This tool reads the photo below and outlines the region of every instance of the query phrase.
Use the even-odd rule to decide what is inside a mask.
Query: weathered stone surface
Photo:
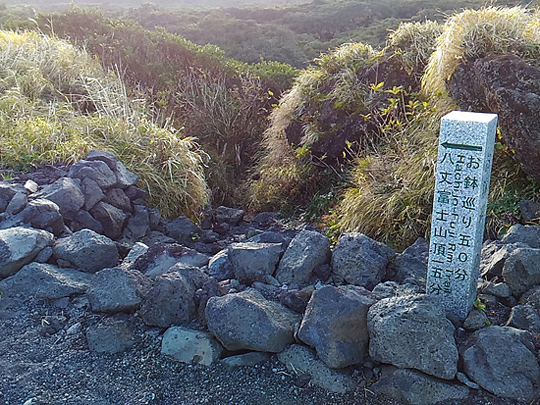
[[[279,301],[288,308],[298,313],[303,314],[305,311],[315,289],[315,286],[307,286],[300,290],[294,289],[286,290],[279,288],[278,291],[279,297]]]
[[[356,382],[354,378],[342,372],[327,367],[322,361],[318,360],[313,352],[308,348],[299,344],[294,344],[278,354],[279,361],[285,365],[290,372],[299,375],[309,375],[311,378],[310,382],[317,386],[332,392],[341,393],[341,394],[353,391],[356,386]]]
[[[70,178],[63,177],[49,185],[44,186],[42,190],[34,194],[33,197],[42,198],[55,202],[59,208],[60,212],[65,219],[71,220],[74,215],[84,206],[85,198],[78,184]]]
[[[460,348],[460,353],[464,370],[468,377],[477,383],[483,388],[496,395],[508,398],[530,400],[534,392],[535,385],[539,383],[540,369],[534,351],[531,333],[505,326],[492,326],[474,332]]]
[[[483,238],[487,203],[497,125],[497,115],[464,111],[453,111],[442,117],[437,161],[436,180],[431,224],[430,253],[426,286],[426,293],[437,296],[447,311],[460,319],[464,319],[472,308],[476,295],[480,256]],[[449,243],[458,240],[459,249],[450,250]],[[456,150],[452,145],[467,145]]]
[[[95,180],[86,177],[81,180],[81,189],[85,197],[85,200],[83,208],[88,211],[94,207],[97,203],[103,199],[104,194],[101,188]]]
[[[256,290],[250,289],[239,293],[226,295],[222,297],[212,297],[208,300],[205,311],[206,321],[209,329],[228,350],[250,350],[268,352],[280,352],[289,344],[294,342],[293,333],[294,325],[300,321],[301,317],[277,303],[267,300]]]
[[[219,343],[207,332],[194,330],[178,326],[168,328],[163,337],[161,353],[169,355],[178,361],[189,364],[199,364],[209,366],[218,360],[223,349]]]
[[[394,257],[395,253],[391,248],[360,233],[345,233],[339,240],[333,252],[332,259],[332,266],[334,275],[342,282],[362,286],[370,290],[383,279],[386,274],[386,267],[390,259]]]
[[[102,201],[100,201],[90,212],[94,218],[102,224],[104,230],[103,231],[104,235],[112,239],[118,239],[122,234],[123,229],[127,216],[123,211],[113,206]]]
[[[17,272],[24,266],[29,263],[45,248],[52,245],[55,236],[46,231],[29,228],[14,227],[0,230],[0,279],[9,276]]]
[[[262,352],[249,352],[243,354],[231,356],[222,359],[221,363],[227,366],[232,368],[237,367],[252,367],[257,364],[264,363],[270,360],[270,354]]]
[[[216,222],[221,223],[225,223],[229,225],[234,226],[238,225],[245,215],[245,211],[240,209],[231,208],[223,206],[219,206],[221,207],[216,208],[214,212]]]
[[[71,165],[68,176],[72,178],[83,179],[88,178],[94,180],[100,188],[105,189],[114,186],[116,182],[116,177],[110,168],[103,161],[97,161],[81,160]]]
[[[512,292],[510,288],[507,284],[503,282],[497,283],[487,281],[481,288],[483,293],[492,295],[501,298],[507,298],[511,296]]]
[[[249,238],[247,242],[266,243],[280,243],[284,251],[287,249],[292,239],[290,236],[281,232],[271,231],[265,231]]]
[[[308,284],[313,277],[313,270],[318,266],[327,263],[330,258],[330,241],[326,236],[314,231],[304,230],[299,233],[291,242],[284,254],[279,264],[276,274],[276,279],[282,283],[287,284],[294,284],[302,286]]]
[[[208,262],[208,257],[192,249],[176,244],[157,244],[150,247],[147,252],[135,261],[134,268],[142,272],[149,277],[156,277],[171,271],[171,267],[177,264],[188,266],[200,267],[205,266]]]
[[[540,217],[540,205],[538,202],[531,200],[520,200],[519,207],[520,211],[523,221],[528,222],[532,221]]]
[[[224,249],[219,252],[210,259],[208,266],[209,274],[214,277],[219,281],[229,279],[234,277],[233,267],[229,259],[228,254],[228,249]]]
[[[121,267],[127,269],[131,269],[134,264],[138,258],[145,254],[149,249],[147,245],[141,242],[136,242],[130,250],[129,252],[122,262]]]
[[[511,290],[513,295],[518,297],[533,286],[540,284],[540,249],[524,248],[520,248],[515,250],[509,255],[504,264],[502,272],[504,280]]]
[[[438,403],[445,403],[452,400],[465,400],[469,393],[469,389],[465,386],[437,379],[412,369],[398,369],[392,366],[383,366],[380,379],[368,388],[378,394],[382,394],[399,401],[400,404],[421,405],[430,405]]]
[[[73,219],[70,223],[70,229],[75,232],[85,229],[91,230],[99,234],[103,234],[104,229],[102,224],[98,221],[87,211],[81,209],[74,215]]]
[[[445,311],[436,297],[420,295],[384,299],[371,306],[368,313],[367,322],[370,335],[369,354],[376,361],[388,363],[400,368],[413,368],[436,377],[452,380],[455,376],[457,371],[458,352],[454,338],[454,326],[446,317]]]
[[[537,179],[540,179],[540,116],[537,112],[540,108],[540,70],[512,53],[491,54],[479,59],[466,61],[460,65],[452,76],[447,87],[450,95],[463,110],[492,112],[499,115],[499,125],[505,141],[509,148],[515,151],[515,158],[521,165],[524,171]]]
[[[21,191],[20,186],[4,181],[0,181],[0,212],[5,212],[9,204],[12,199],[17,193]]]
[[[228,253],[229,259],[233,267],[236,278],[241,282],[249,285],[255,281],[264,282],[267,275],[271,275],[275,272],[277,263],[278,263],[282,249],[281,244],[244,242],[246,243],[234,243],[230,245]]]
[[[103,197],[103,201],[115,207],[120,209],[125,212],[132,212],[132,208],[130,199],[122,189],[117,187],[109,189],[105,192],[105,196]]]
[[[533,287],[523,294],[519,300],[519,303],[525,305],[529,305],[533,307],[538,310],[540,310],[540,286],[536,286],[534,287]]]
[[[14,275],[5,279],[0,282],[0,289],[3,295],[10,296],[20,295],[26,297],[31,297],[49,299],[57,299],[70,296],[83,294],[87,289],[92,279],[92,275],[71,269],[62,269],[50,264],[32,263],[25,266]]]
[[[540,226],[530,226],[528,225],[524,226],[520,224],[514,224],[502,238],[502,242],[506,244],[519,243],[524,243],[533,248],[540,248]]]
[[[512,308],[508,322],[507,320],[506,326],[510,326],[519,329],[528,331],[534,334],[540,334],[540,317],[536,309],[529,305],[517,305]]]
[[[119,161],[113,153],[105,151],[92,150],[88,153],[87,160],[92,161],[103,161],[114,172],[116,179],[115,185],[118,187],[125,188],[134,185],[138,180],[138,176],[134,173],[126,169],[123,163]]]
[[[156,278],[153,286],[145,297],[141,306],[140,312],[143,320],[146,324],[165,328],[174,325],[183,325],[188,323],[196,316],[196,310],[195,293],[198,287],[191,279],[177,272],[162,275]]]
[[[485,312],[477,309],[472,309],[464,321],[463,328],[474,331],[485,327],[488,320],[487,316]]]
[[[522,248],[526,248],[530,247],[526,243],[520,242],[506,244],[499,241],[488,243],[483,246],[481,263],[480,264],[480,275],[484,278],[491,279],[502,276],[502,270],[506,260],[515,249]]]
[[[167,235],[173,238],[180,243],[186,244],[192,242],[192,237],[202,234],[202,230],[198,227],[192,223],[190,219],[184,216],[179,216],[174,220],[167,223],[166,227]]]
[[[117,320],[111,318],[107,318],[98,324],[87,329],[86,334],[88,345],[90,350],[99,353],[119,353],[124,351],[133,346],[135,342],[134,335],[134,329],[128,322]]]
[[[27,192],[20,191],[22,192],[17,192],[10,201],[7,207],[6,208],[5,212],[10,215],[15,215],[22,211],[26,206],[28,202]]]
[[[424,288],[416,283],[414,284],[408,283],[400,284],[394,281],[388,281],[377,284],[372,291],[377,300],[399,296],[405,296],[422,293],[424,292]],[[406,279],[414,282],[416,281],[413,279]]]
[[[129,186],[131,187],[128,187],[124,190],[126,194],[130,199],[133,204],[138,205],[142,205],[146,204],[147,196],[148,198],[148,193],[144,190],[134,186]]]
[[[118,262],[119,258],[118,250],[115,243],[107,237],[88,229],[83,229],[67,237],[58,239],[53,247],[53,253],[56,258],[69,263],[74,267],[86,272],[94,273],[105,268],[115,267]]]
[[[133,211],[133,216],[128,220],[127,225],[124,231],[124,237],[131,241],[137,241],[143,238],[150,230],[150,226],[149,213],[147,207],[140,205],[135,205]]]
[[[143,275],[137,271],[130,271],[119,268],[109,268],[100,271],[96,274],[87,292],[88,297],[92,310],[96,312],[128,312],[139,308],[143,298],[147,293],[151,286],[151,282]]]
[[[393,280],[402,283],[406,280],[414,279],[420,284],[425,285],[427,272],[427,267],[429,252],[429,243],[423,238],[418,238],[415,242],[401,253],[396,255],[391,264],[391,266],[394,272]]]
[[[36,199],[29,202],[27,206],[18,215],[22,222],[30,225],[35,228],[53,231],[56,234],[62,230],[64,225],[63,217],[57,204],[47,199]]]
[[[315,349],[319,358],[330,368],[341,368],[360,363],[367,352],[369,337],[367,326],[367,315],[369,307],[375,302],[368,290],[357,286],[344,286],[340,287],[324,286],[314,292],[308,305],[298,333],[298,338]]]

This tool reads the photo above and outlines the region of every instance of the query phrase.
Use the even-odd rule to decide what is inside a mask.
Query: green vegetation
[[[97,56],[106,69],[118,70],[128,86],[128,92],[133,97],[145,99],[155,121],[163,125],[170,123],[175,127],[184,129],[185,136],[196,138],[203,148],[211,157],[207,164],[206,176],[212,191],[212,200],[214,204],[238,205],[242,203],[241,185],[253,165],[271,106],[283,90],[289,87],[296,72],[291,66],[275,62],[262,61],[251,66],[225,57],[219,48],[209,45],[201,47],[163,29],[149,31],[132,21],[111,18],[96,10],[85,10],[72,7],[64,13],[58,13],[37,15],[35,19],[41,31],[69,39]]]
[[[379,52],[366,45],[356,44],[346,45],[318,59],[316,65],[305,70],[274,112],[265,140],[267,152],[262,156],[258,178],[253,182],[255,207],[280,207],[297,204],[301,195],[308,206],[331,190],[341,190],[341,195],[326,222],[337,231],[360,231],[397,247],[407,247],[417,236],[427,236],[433,192],[438,129],[441,117],[454,107],[444,87],[458,64],[485,55],[490,51],[514,52],[535,64],[538,57],[539,14],[519,8],[487,8],[476,11],[468,10],[449,18],[443,26],[429,22],[421,24],[403,24],[390,37],[387,48]],[[533,197],[539,187],[524,174],[508,149],[501,143],[495,157],[489,208],[488,232],[495,233],[505,224],[509,210],[515,210],[520,198]],[[327,145],[339,143],[340,126],[347,122],[348,138],[340,150],[344,157],[333,162],[317,152],[316,143],[328,137]],[[329,167],[340,182],[329,186],[325,181]],[[376,71],[378,76],[369,76],[371,71]],[[358,129],[356,137],[352,128]]]
[[[140,175],[142,184],[149,192],[151,203],[167,215],[185,214],[195,217],[207,202],[208,193],[202,168],[205,154],[198,149],[196,144],[173,129],[165,129],[151,122],[142,107],[138,108],[126,95],[123,83],[112,73],[105,72],[94,58],[64,41],[31,32],[19,33],[0,31],[0,162],[5,169],[24,170],[39,164],[49,164],[73,162],[84,157],[90,149],[97,148],[113,152],[132,170]]]
[[[405,22],[423,22],[427,19],[441,22],[449,15],[466,8],[479,8],[486,4],[486,0],[454,0],[450,2],[442,0],[319,0],[301,2],[306,4],[293,4],[286,7],[282,4],[272,3],[272,9],[267,6],[239,8],[226,3],[210,12],[198,10],[175,9],[147,4],[129,11],[126,16],[141,23],[146,28],[153,29],[157,26],[163,27],[201,45],[214,44],[224,50],[226,56],[251,63],[257,62],[260,58],[282,62],[298,67],[304,67],[321,53],[340,46],[345,43],[357,42],[379,47],[385,46],[389,30],[396,30],[400,24]],[[529,1],[508,0],[494,2],[499,5],[528,5]]]
[[[297,214],[326,226],[329,232],[360,231],[401,249],[428,232],[434,181],[434,170],[440,117],[455,107],[445,88],[457,67],[493,52],[514,53],[537,67],[540,59],[540,11],[521,8],[492,7],[461,11],[442,21],[443,11],[475,6],[478,1],[462,0],[448,4],[438,0],[365,1],[316,1],[304,6],[289,5],[278,9],[231,8],[202,12],[194,10],[175,13],[147,4],[127,12],[128,18],[113,18],[100,11],[70,7],[66,12],[34,15],[19,5],[19,17],[9,7],[0,13],[2,27],[33,29],[45,34],[4,32],[3,55],[0,59],[0,109],[1,163],[18,171],[40,163],[73,162],[94,147],[111,150],[143,178],[155,205],[168,216],[182,212],[195,216],[209,199],[213,205],[225,204]],[[522,172],[500,134],[492,180],[487,226],[490,236],[504,228],[522,198],[536,198],[538,185]],[[85,54],[58,37],[85,48]],[[169,31],[180,32],[199,45]],[[439,21],[425,21],[426,15]],[[335,49],[319,55],[330,46]]]

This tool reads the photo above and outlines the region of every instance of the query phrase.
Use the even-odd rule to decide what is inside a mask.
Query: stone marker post
[[[463,320],[472,307],[476,294],[481,249],[483,237],[497,122],[497,114],[488,114],[455,111],[443,116],[441,125],[431,232],[426,293],[435,295],[440,298],[446,309]]]

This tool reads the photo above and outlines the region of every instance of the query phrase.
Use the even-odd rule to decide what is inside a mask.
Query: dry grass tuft
[[[449,106],[453,105],[446,94],[446,83],[459,65],[470,59],[480,58],[491,52],[514,53],[532,60],[539,56],[540,36],[540,20],[538,11],[534,12],[521,7],[487,7],[479,10],[466,10],[449,18],[443,26],[441,35],[437,40],[437,48],[430,58],[423,77],[423,89],[426,94],[441,98],[442,103],[446,102]]]
[[[19,33],[0,31],[0,165],[17,170],[26,170],[40,164],[68,163],[83,158],[91,148],[108,150],[116,154],[129,168],[140,176],[142,185],[149,192],[150,202],[168,216],[186,214],[195,217],[209,199],[203,172],[205,154],[200,151],[192,139],[181,137],[173,128],[165,129],[148,120],[140,103],[128,99],[123,83],[114,74],[104,72],[97,61],[84,52],[61,40],[30,32]]]

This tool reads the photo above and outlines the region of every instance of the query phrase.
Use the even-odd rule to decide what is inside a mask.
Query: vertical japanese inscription
[[[433,208],[426,292],[440,297],[447,310],[462,318],[466,317],[471,308],[476,295],[476,287],[479,270],[480,255],[483,238],[497,120],[497,115],[489,114],[453,111],[442,118],[437,164],[435,194]]]

